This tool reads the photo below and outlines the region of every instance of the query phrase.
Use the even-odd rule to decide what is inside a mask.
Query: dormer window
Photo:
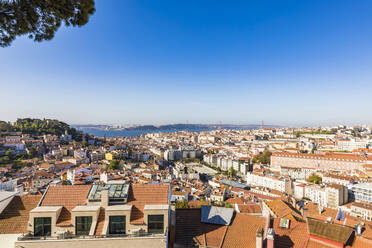
[[[109,216],[109,234],[114,235],[122,235],[126,233],[126,216]]]
[[[36,217],[38,218],[34,218],[34,236],[50,236],[51,234],[51,218],[49,217]]]
[[[163,233],[164,231],[164,215],[148,215],[148,233]]]
[[[89,235],[90,230],[92,222],[92,216],[77,216],[76,219],[76,235]]]

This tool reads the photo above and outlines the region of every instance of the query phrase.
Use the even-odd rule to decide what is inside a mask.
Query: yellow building
[[[114,154],[110,153],[106,153],[105,155],[105,159],[110,161],[114,159]]]

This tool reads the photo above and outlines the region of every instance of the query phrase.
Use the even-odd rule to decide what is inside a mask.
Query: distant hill
[[[256,129],[261,128],[261,125],[251,124],[246,125],[226,124],[170,124],[166,125],[162,125],[158,126],[152,125],[140,125],[131,127],[123,128],[117,128],[107,125],[72,125],[79,130],[95,129],[96,130],[118,130],[139,131],[152,131],[175,130],[201,130],[205,129],[206,130],[222,128],[223,129]],[[280,127],[275,125],[265,125],[264,128],[269,128]]]
[[[24,118],[19,118],[12,124],[4,121],[0,121],[0,132],[20,132],[29,134],[37,136],[47,134],[51,134],[59,136],[66,133],[70,134],[75,139],[80,133],[74,128],[63,122],[56,120],[49,119],[45,119],[41,120],[42,119]]]

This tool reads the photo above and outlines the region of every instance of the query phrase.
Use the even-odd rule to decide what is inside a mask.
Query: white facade
[[[247,173],[247,184],[253,186],[258,186],[276,190],[283,192],[290,193],[291,189],[291,184],[290,180],[287,179],[270,177],[262,175],[259,175],[251,173]]]
[[[356,184],[352,186],[352,191],[354,195],[355,199],[355,201],[360,202],[367,202],[371,203],[372,201],[372,183],[364,183],[360,184]]]
[[[317,185],[309,185],[305,187],[305,197],[311,200],[312,202],[317,204],[321,206],[326,206],[326,201],[327,203],[326,196],[326,192],[324,187],[321,187]]]

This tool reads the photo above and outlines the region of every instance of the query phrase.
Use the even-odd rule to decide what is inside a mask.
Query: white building
[[[358,202],[355,202],[350,205],[351,210],[350,215],[353,216],[364,219],[368,221],[372,221],[372,204],[366,204]]]
[[[325,188],[318,185],[313,184],[311,185],[307,185],[305,188],[305,197],[311,200],[312,202],[317,204],[321,206],[326,206],[327,201],[326,198],[326,192]]]
[[[251,186],[258,186],[276,190],[287,193],[291,193],[291,182],[289,179],[283,178],[260,175],[253,173],[247,173],[247,184]]]
[[[352,186],[352,191],[355,198],[355,201],[360,202],[366,202],[371,203],[372,201],[372,183],[363,183],[361,184],[356,184]]]

